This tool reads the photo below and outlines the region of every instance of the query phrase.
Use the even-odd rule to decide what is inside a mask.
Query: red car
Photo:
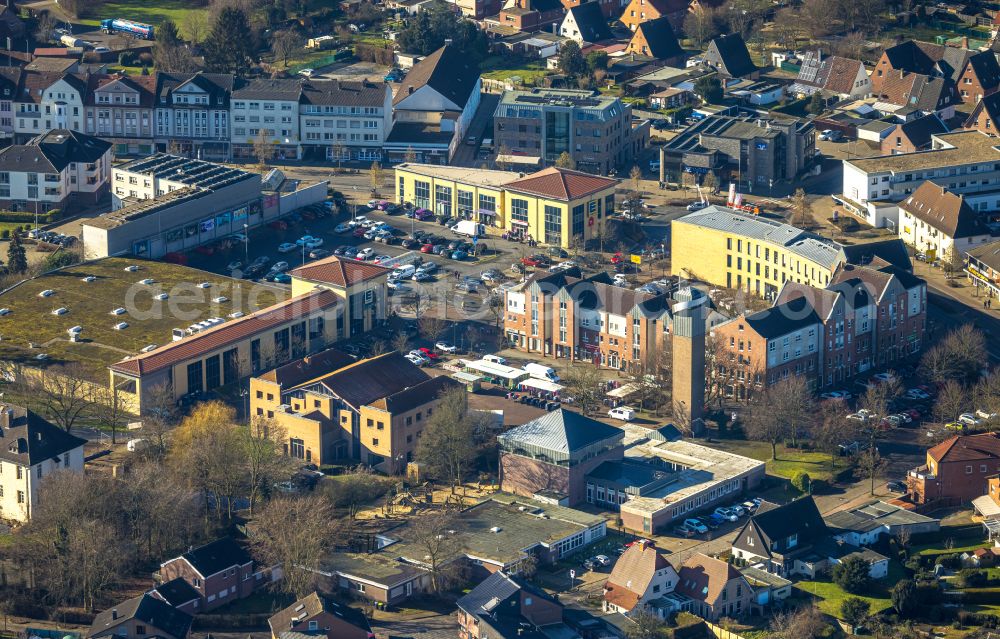
[[[913,409],[909,409],[902,412],[907,415],[914,421],[918,421],[922,416],[919,410]]]
[[[362,226],[357,226],[353,232],[353,236],[359,238],[363,237],[369,229]]]
[[[420,248],[421,253],[432,253],[434,248],[433,244],[427,243],[429,244],[425,244]]]
[[[542,255],[532,255],[521,258],[521,262],[524,266],[537,267],[542,267],[546,266],[549,262],[548,258]]]
[[[420,347],[419,350],[421,352],[426,356],[433,361],[439,359],[439,355],[432,350],[426,347]]]
[[[611,258],[611,263],[613,264],[617,264],[623,262],[623,258],[622,254],[619,252],[614,254]]]
[[[288,224],[283,220],[277,220],[270,223],[268,227],[278,230],[285,230],[288,228]]]

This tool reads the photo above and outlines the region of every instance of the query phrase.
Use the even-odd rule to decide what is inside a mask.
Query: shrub
[[[852,626],[857,626],[868,617],[870,609],[870,603],[866,600],[855,597],[848,597],[842,602],[840,612],[844,620]]]
[[[868,563],[858,556],[850,557],[833,567],[833,581],[845,591],[852,594],[860,594],[866,591],[869,585],[869,568]]]
[[[148,52],[143,52],[138,56],[138,60],[141,65],[153,66],[154,59],[152,54]]]
[[[911,580],[901,580],[891,589],[891,600],[894,608],[901,617],[908,617],[914,614],[920,608],[919,604],[920,594],[917,589],[916,584]]]
[[[800,492],[804,493],[808,491],[810,484],[810,478],[808,474],[803,471],[797,471],[791,480],[792,486],[796,488]]]
[[[978,588],[987,585],[987,573],[983,571],[974,569],[962,569],[957,574],[959,586],[963,588]]]
[[[1,231],[0,232],[0,239],[9,239],[10,237],[10,230],[5,228]]]
[[[119,54],[118,62],[120,66],[134,66],[137,57],[135,52],[131,51],[124,51]]]

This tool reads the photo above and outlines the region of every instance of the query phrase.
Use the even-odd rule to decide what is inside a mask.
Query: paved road
[[[478,168],[482,164],[488,161],[488,155],[479,151],[484,138],[493,138],[493,115],[499,102],[500,95],[484,93],[481,97],[480,104],[466,133],[466,138],[472,137],[476,138],[476,144],[470,145],[463,139],[449,165],[455,166],[474,167]]]

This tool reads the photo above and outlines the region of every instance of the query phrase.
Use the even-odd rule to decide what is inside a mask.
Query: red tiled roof
[[[962,436],[953,436],[928,450],[927,454],[938,463],[971,461],[986,458],[1000,458],[1000,440],[995,433],[981,433],[981,434]]]
[[[304,265],[290,271],[290,275],[302,279],[330,284],[345,287],[387,274],[391,269],[371,263],[331,256],[331,257]]]
[[[631,545],[616,562],[605,586],[605,600],[627,610],[631,610],[646,592],[657,572],[670,566],[664,555],[651,542],[639,541]]]
[[[627,611],[631,611],[637,604],[641,595],[621,586],[609,583],[605,585],[604,597],[606,601]]]
[[[676,591],[693,599],[713,604],[717,601],[722,591],[731,580],[743,578],[741,574],[731,563],[710,557],[701,553],[697,553],[684,562],[678,573],[679,579]]]
[[[520,179],[506,184],[505,189],[537,195],[548,198],[567,201],[577,199],[617,185],[619,180],[557,167],[549,167]]]
[[[175,342],[163,346],[151,352],[139,355],[116,363],[111,366],[112,370],[133,375],[144,375],[169,367],[186,360],[242,340],[249,336],[298,318],[303,318],[312,312],[331,308],[339,304],[342,299],[330,290],[316,290],[290,299]]]

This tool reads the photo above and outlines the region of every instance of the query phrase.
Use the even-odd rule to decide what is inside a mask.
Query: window
[[[973,470],[973,466],[971,465],[967,465],[965,470],[966,474],[972,474]]]
[[[18,490],[16,495],[17,501],[18,504],[22,504],[25,503],[25,495],[24,491]]]
[[[526,223],[528,222],[528,201],[524,199],[512,198],[511,203],[511,209],[512,219],[518,221]]]
[[[136,630],[136,634],[139,635],[144,635],[146,634],[146,630],[144,625],[139,624],[135,626]]]
[[[422,208],[426,208],[429,206],[430,190],[430,186],[429,182],[419,181],[415,181],[414,185],[415,193],[415,205]]]
[[[561,221],[562,211],[559,207],[544,205],[545,225],[545,243],[550,244],[557,245],[561,244]]]

